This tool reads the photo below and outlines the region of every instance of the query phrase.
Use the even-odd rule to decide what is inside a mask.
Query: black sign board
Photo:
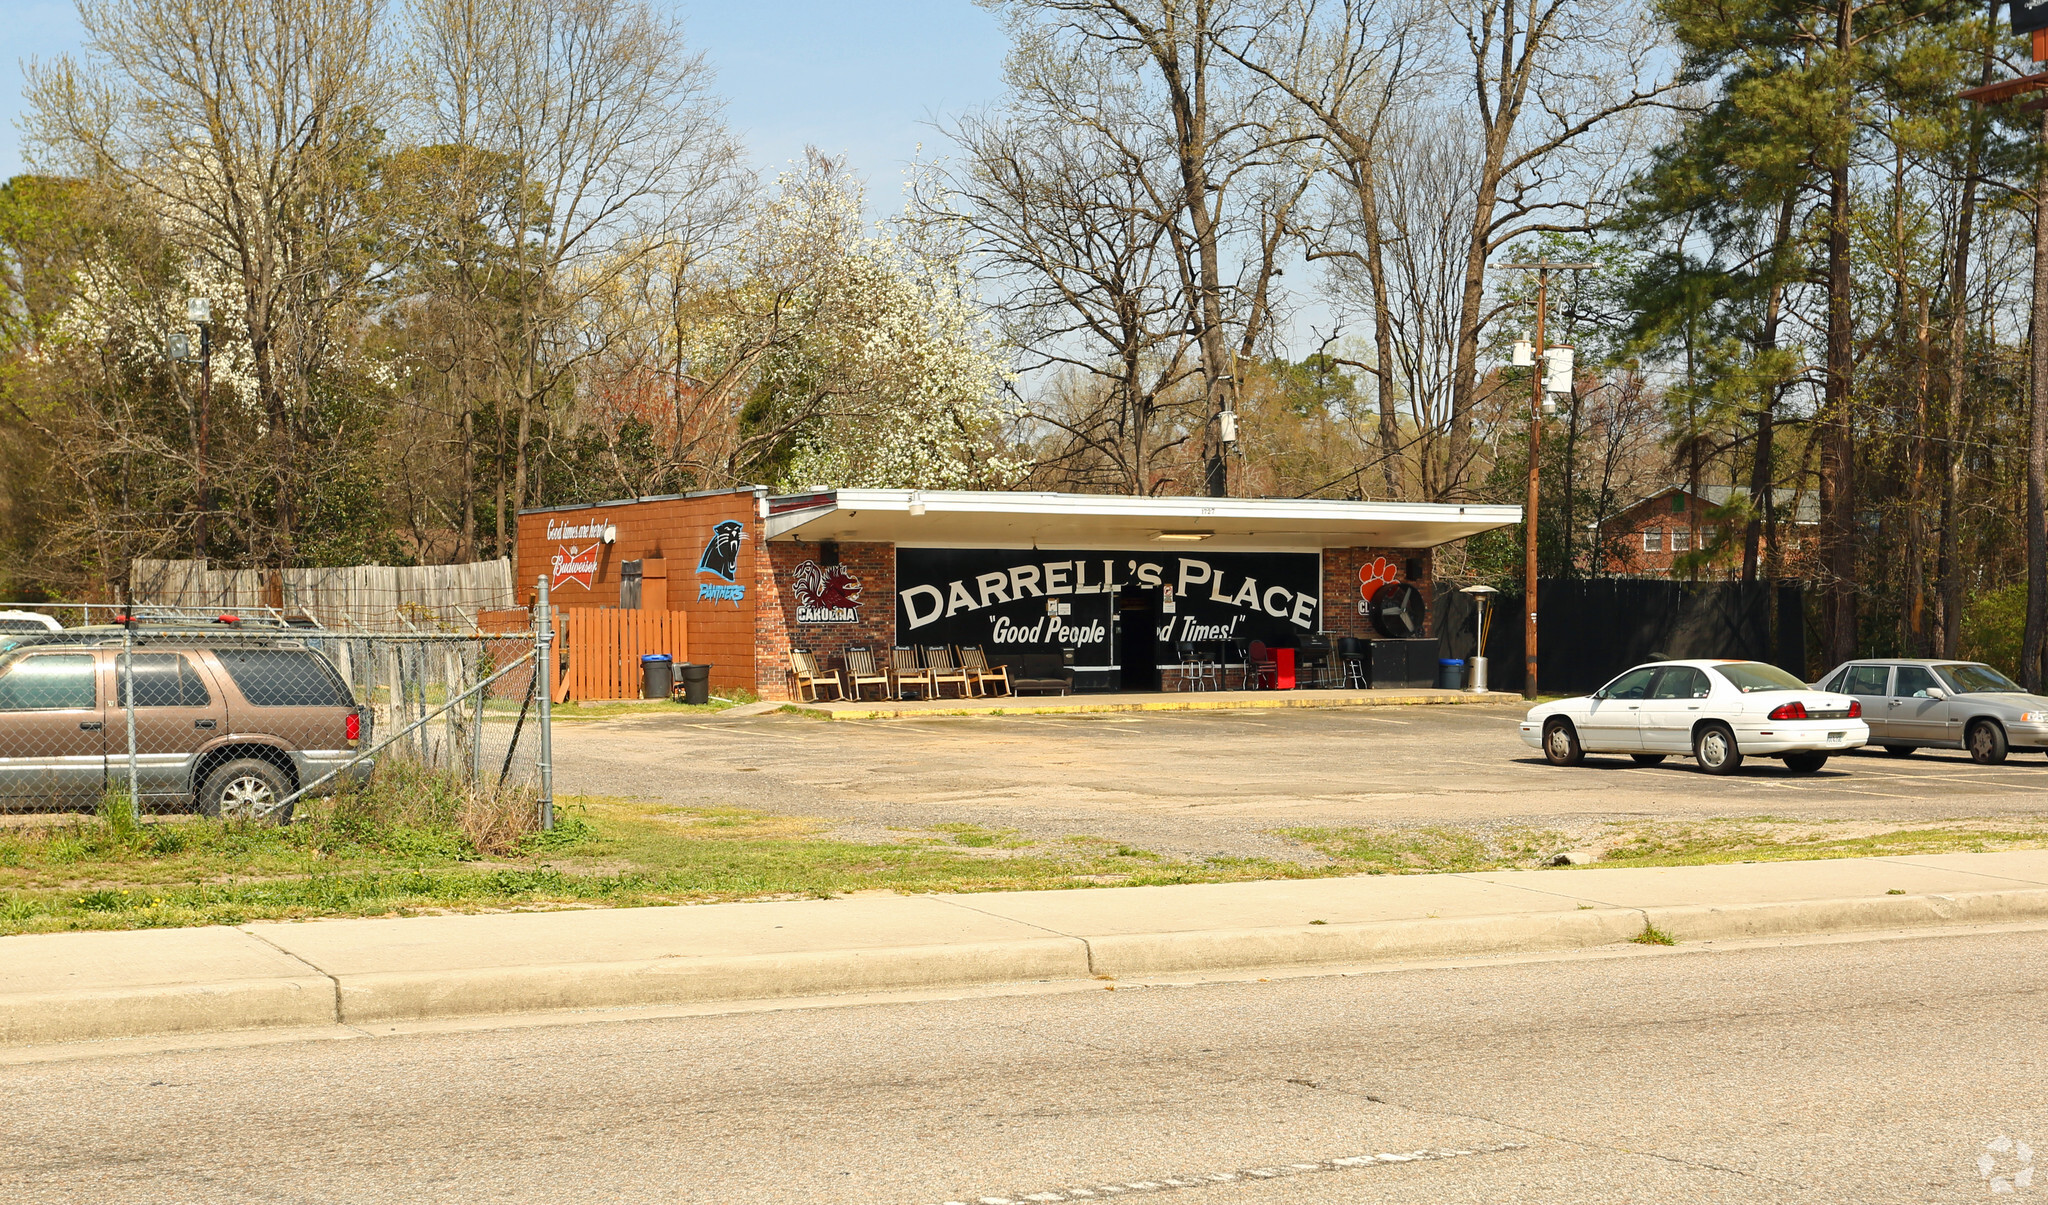
[[[1120,665],[1115,628],[1121,611],[1129,622],[1134,594],[1147,594],[1140,622],[1152,624],[1158,654],[1169,654],[1176,644],[1261,640],[1274,647],[1291,647],[1322,625],[1320,556],[1313,553],[1159,552],[898,548],[897,557],[896,637],[899,643],[984,645],[992,659],[1004,654],[1053,653],[1073,646],[1079,665]],[[1141,636],[1129,628],[1120,637],[1125,644]]]
[[[2011,23],[2013,33],[2024,34],[2048,27],[2048,0],[2009,0]]]

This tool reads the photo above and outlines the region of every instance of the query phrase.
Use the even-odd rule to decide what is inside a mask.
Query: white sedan
[[[1642,764],[1656,764],[1669,755],[1690,754],[1709,774],[1734,774],[1746,755],[1779,758],[1796,774],[1821,770],[1831,753],[1853,749],[1870,739],[1860,702],[1850,696],[1816,690],[1776,666],[1754,661],[1695,660],[1661,662],[1628,670],[1591,695],[1540,704],[1530,709],[1520,727],[1521,739],[1556,765],[1577,765],[1587,753],[1626,753]]]

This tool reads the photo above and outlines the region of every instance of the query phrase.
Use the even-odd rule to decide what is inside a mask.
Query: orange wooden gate
[[[557,611],[556,642],[565,655],[566,668],[558,661],[552,680],[553,696],[556,702],[639,698],[642,684],[641,657],[646,654],[667,653],[679,664],[687,659],[686,612],[631,610],[612,608],[574,608]]]

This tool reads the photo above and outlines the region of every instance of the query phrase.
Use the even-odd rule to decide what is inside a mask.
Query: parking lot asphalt
[[[660,717],[559,723],[554,736],[558,793],[648,798],[691,807],[731,806],[831,819],[851,838],[944,823],[973,823],[1038,839],[1090,834],[1180,856],[1303,856],[1301,846],[1271,834],[1274,828],[1357,826],[1557,829],[1576,837],[1617,820],[1753,816],[1894,821],[2041,815],[2048,800],[2048,757],[2020,753],[1998,768],[1974,765],[1961,751],[1926,751],[1902,760],[1871,750],[1836,758],[1819,774],[1796,777],[1775,761],[1751,761],[1733,778],[1708,777],[1681,757],[1647,768],[1620,757],[1590,757],[1581,768],[1551,767],[1517,738],[1520,707],[1463,706],[1049,716],[939,717],[926,720],[822,721],[781,714],[715,721]]]

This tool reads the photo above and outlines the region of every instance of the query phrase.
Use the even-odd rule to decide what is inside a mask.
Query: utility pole
[[[2027,591],[2020,671],[2022,684],[2029,692],[2042,690],[2044,649],[2048,647],[2048,170],[2037,175],[2029,391],[2026,518]],[[2048,73],[2037,73],[1963,90],[1959,98],[1984,105],[2005,103],[2027,93],[2048,90]],[[2037,65],[2048,60],[2048,5],[2010,4],[2013,33],[2030,35],[2032,55]],[[2044,112],[2039,135],[2044,147],[2048,147],[2048,99],[2036,99],[2019,106],[2026,111]]]
[[[187,318],[200,328],[200,386],[197,399],[197,438],[195,452],[197,487],[197,512],[194,531],[195,551],[199,560],[208,558],[211,502],[207,460],[209,439],[210,399],[211,303],[209,298],[195,297],[187,300]]]
[[[1525,697],[1533,700],[1538,695],[1538,526],[1540,474],[1540,444],[1547,378],[1554,376],[1542,362],[1548,358],[1545,337],[1548,279],[1552,270],[1589,270],[1601,265],[1589,262],[1560,262],[1542,261],[1501,265],[1508,270],[1535,270],[1538,275],[1533,349],[1527,364],[1532,367],[1532,406],[1528,448],[1527,495],[1524,520],[1525,532]],[[1562,392],[1570,391],[1570,349],[1566,347],[1562,358],[1564,383]],[[1523,363],[1519,347],[1515,363]]]
[[[1206,464],[1205,483],[1208,494],[1214,497],[1229,497],[1228,478],[1228,463],[1238,439],[1237,413],[1235,406],[1235,374],[1226,374],[1217,378],[1217,384],[1223,386],[1219,393],[1215,414],[1216,432],[1216,451]]]

